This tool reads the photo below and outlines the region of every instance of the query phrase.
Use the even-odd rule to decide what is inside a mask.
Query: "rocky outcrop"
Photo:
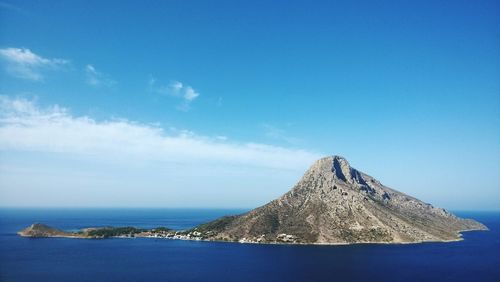
[[[200,231],[212,240],[218,240],[248,242],[269,242],[332,244],[363,243],[408,243],[434,241],[451,241],[461,239],[460,231],[470,230],[486,230],[485,226],[473,220],[459,218],[444,209],[438,208],[387,187],[372,177],[351,167],[345,158],[332,156],[317,160],[306,172],[302,178],[289,192],[265,205],[242,215],[226,217],[201,225],[194,229]]]
[[[67,232],[57,229],[51,227],[44,224],[38,223],[36,223],[18,232],[18,235],[25,237],[77,237],[76,233]]]

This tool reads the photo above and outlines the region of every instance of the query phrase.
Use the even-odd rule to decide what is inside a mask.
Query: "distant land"
[[[385,186],[372,177],[351,167],[345,158],[338,156],[329,156],[316,161],[305,173],[301,180],[287,193],[265,205],[240,215],[226,216],[188,230],[177,231],[164,227],[149,229],[140,229],[132,227],[104,227],[88,228],[75,232],[62,231],[40,223],[36,223],[18,232],[21,237],[53,237],[84,238],[139,237],[238,242],[245,243],[331,244],[445,242],[463,240],[460,232],[476,230],[487,230],[486,226],[474,220],[460,218],[442,208],[438,208]]]

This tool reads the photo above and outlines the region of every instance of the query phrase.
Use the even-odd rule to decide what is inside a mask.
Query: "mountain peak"
[[[346,159],[337,155],[322,158],[313,163],[296,185],[287,193],[263,206],[242,215],[222,218],[200,226],[200,230],[209,234],[209,239],[248,242],[342,243],[379,242],[415,242],[460,240],[459,232],[465,230],[484,230],[486,226],[474,221],[461,219],[423,202],[383,185],[374,178],[351,167]]]
[[[342,180],[345,182],[349,182],[352,178],[352,169],[350,165],[346,159],[342,157],[338,156],[333,156],[332,165],[332,171],[338,179]]]
[[[340,180],[347,183],[352,183],[353,179],[360,175],[356,170],[351,167],[349,163],[344,157],[336,155],[331,155],[333,156],[328,156],[320,159],[315,162],[310,169],[312,173],[316,172],[324,174],[325,173],[333,173],[333,179]]]
[[[339,155],[333,155],[329,157],[332,158],[334,160],[343,161],[347,162],[347,160],[343,157]]]

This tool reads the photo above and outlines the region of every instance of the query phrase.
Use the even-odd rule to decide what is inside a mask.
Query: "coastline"
[[[97,240],[108,239],[133,239],[137,238],[152,239],[178,240],[187,241],[209,242],[228,243],[250,244],[271,245],[317,246],[342,246],[367,244],[380,245],[402,245],[428,243],[447,243],[463,241],[464,239],[462,233],[476,231],[489,231],[486,225],[484,229],[468,229],[457,231],[458,238],[445,240],[432,240],[410,241],[407,242],[403,241],[394,241],[390,242],[384,241],[378,242],[370,241],[348,242],[303,242],[282,242],[276,241],[258,242],[242,240],[232,240],[234,241],[215,239],[191,238],[186,235],[180,235],[176,237],[163,237],[139,234],[132,236],[123,235],[104,237],[95,237],[78,234],[59,235],[59,234],[39,236],[34,236],[25,234],[21,231],[17,232],[17,235],[25,238],[42,239],[56,238],[79,239]],[[184,231],[176,231],[179,232],[186,232]]]
[[[444,282],[448,274],[443,272],[443,263],[447,264],[449,270],[461,271],[460,276],[478,278],[477,273],[482,273],[484,279],[490,276],[484,272],[499,271],[490,260],[498,257],[496,237],[500,229],[500,212],[488,213],[474,218],[488,226],[490,232],[463,233],[464,240],[447,243],[409,243],[387,244],[378,243],[348,244],[280,244],[273,243],[253,245],[216,241],[167,241],[151,238],[111,238],[107,240],[81,240],[81,238],[67,238],[57,237],[40,240],[14,235],[20,230],[37,220],[70,232],[77,232],[81,228],[91,226],[95,223],[101,226],[121,226],[130,225],[146,228],[154,227],[160,223],[167,226],[182,226],[176,230],[186,230],[204,220],[199,216],[180,225],[177,220],[178,213],[169,214],[159,211],[155,212],[168,220],[160,220],[155,216],[146,217],[142,215],[133,218],[122,212],[117,217],[105,216],[97,212],[91,214],[79,210],[79,215],[66,213],[62,217],[54,213],[54,217],[35,211],[21,216],[12,215],[8,221],[11,225],[4,225],[3,263],[16,279],[10,281],[27,281],[30,275],[39,273],[39,269],[51,269],[65,273],[64,279],[58,281],[72,281],[72,273],[57,267],[62,265],[86,275],[90,270],[92,280],[99,281],[104,269],[111,269],[110,275],[126,280],[132,276],[137,280],[161,280],[163,276],[149,276],[156,270],[169,272],[169,277],[173,279],[173,271],[179,272],[179,277],[185,277],[194,270],[202,272],[190,277],[198,281],[208,277],[212,280],[221,279],[220,273],[225,273],[228,267],[239,271],[242,265],[249,267],[244,275],[253,281],[270,279],[267,272],[279,265],[282,270],[274,275],[275,280],[283,280],[283,273],[295,272],[287,276],[289,281],[298,281],[293,277],[303,277],[304,272],[311,278],[319,271],[323,271],[325,280],[331,280],[332,269],[341,274],[349,266],[356,267],[342,280],[349,281],[352,273],[364,273],[359,281],[368,281],[371,276],[365,271],[370,266],[370,273],[381,271],[376,280],[384,281],[388,278],[384,266],[396,267],[405,273],[395,277],[407,282],[422,280],[432,281],[436,276],[427,272],[430,266],[441,274]],[[53,272],[42,279],[54,281],[59,272]],[[262,268],[267,273],[257,278],[251,274]],[[408,280],[407,271],[416,271],[416,280]],[[22,266],[18,263],[19,253],[25,258]],[[232,274],[228,273],[225,280],[231,280]],[[177,265],[184,265],[185,269],[178,270]],[[213,271],[214,275],[207,275],[205,271]],[[35,271],[26,273],[28,266]],[[462,258],[459,265],[455,258]],[[476,263],[476,267],[470,268],[471,263]],[[464,271],[473,274],[468,276],[464,275]],[[420,271],[428,276],[419,275]],[[304,269],[304,266],[314,267]],[[428,262],[424,258],[433,260]],[[209,264],[209,268],[203,265]]]

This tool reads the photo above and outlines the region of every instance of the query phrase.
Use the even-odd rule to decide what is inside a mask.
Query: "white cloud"
[[[285,130],[272,125],[267,123],[263,123],[262,126],[265,132],[265,136],[270,139],[272,139],[278,141],[282,141],[289,144],[296,145],[301,143],[301,139],[293,137],[288,135],[286,131]]]
[[[112,120],[98,121],[87,116],[74,116],[66,109],[55,105],[48,108],[40,108],[32,101],[24,99],[14,99],[0,95],[0,150],[7,151],[27,151],[57,153],[69,156],[81,156],[93,159],[113,161],[143,162],[154,161],[194,165],[203,164],[215,164],[244,165],[279,169],[298,170],[304,169],[321,155],[305,150],[287,148],[249,142],[245,143],[228,142],[227,137],[216,136],[212,137],[200,136],[190,131],[174,129],[166,130],[156,125],[149,125],[126,120]]]
[[[189,87],[186,87],[184,94],[184,99],[188,101],[192,101],[198,97],[200,95],[194,89],[188,86]]]
[[[184,85],[182,82],[176,81],[171,82],[168,86],[163,86],[157,85],[157,81],[155,77],[150,77],[149,83],[150,91],[160,94],[177,98],[182,99],[181,103],[176,108],[183,111],[187,111],[190,109],[190,105],[196,98],[200,96],[199,92],[198,92],[188,85]]]
[[[111,79],[106,75],[96,70],[94,66],[90,64],[86,64],[84,71],[85,69],[86,80],[89,85],[97,87],[102,86],[110,87],[117,83],[115,81]]]
[[[172,82],[169,87],[171,88],[169,89],[173,95],[179,96],[177,95],[182,95],[181,90],[182,92],[183,84],[181,82],[175,81],[176,82]]]
[[[39,81],[43,80],[43,73],[45,70],[56,69],[69,64],[69,61],[55,58],[53,59],[44,58],[34,53],[30,49],[22,48],[5,48],[0,50],[0,56],[6,63],[5,67],[7,72],[16,77],[35,81]]]

